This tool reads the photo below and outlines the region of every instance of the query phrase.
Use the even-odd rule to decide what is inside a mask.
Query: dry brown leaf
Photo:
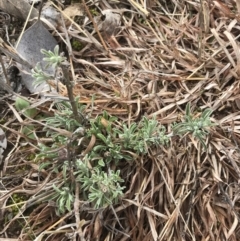
[[[63,14],[74,20],[75,17],[78,16],[83,16],[83,7],[81,3],[74,3],[70,5],[61,12],[65,13]]]
[[[226,238],[229,239],[231,235],[232,235],[236,228],[239,222],[238,217],[237,218],[236,214],[234,214],[234,222],[233,222],[231,227],[227,234]]]

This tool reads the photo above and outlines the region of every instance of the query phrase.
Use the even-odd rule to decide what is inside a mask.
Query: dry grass
[[[240,72],[239,25],[239,17],[236,13],[240,10],[234,1],[186,1],[182,0],[164,1],[143,1],[125,0],[118,4],[111,4],[101,0],[98,6],[102,10],[110,6],[121,13],[121,25],[112,36],[103,31],[91,34],[75,25],[67,26],[69,38],[73,37],[83,43],[85,47],[80,52],[73,50],[71,58],[72,70],[76,84],[74,90],[75,97],[80,95],[80,102],[87,105],[86,113],[96,117],[105,110],[112,115],[127,123],[137,122],[144,115],[150,117],[156,115],[158,121],[166,126],[167,132],[171,133],[171,124],[184,118],[186,104],[190,102],[196,116],[207,107],[213,110],[212,120],[218,125],[211,130],[207,140],[207,150],[203,149],[198,142],[189,135],[182,138],[174,136],[168,147],[149,150],[148,156],[137,156],[134,165],[122,164],[126,187],[124,196],[120,203],[114,205],[114,209],[92,210],[81,200],[76,199],[73,211],[59,218],[55,213],[54,203],[41,202],[51,186],[59,180],[59,176],[54,176],[51,172],[43,171],[39,179],[38,165],[28,158],[38,152],[37,143],[29,143],[19,135],[22,126],[31,124],[33,120],[22,120],[20,115],[13,111],[13,105],[5,114],[12,117],[1,126],[8,130],[8,140],[13,147],[6,159],[4,175],[1,180],[1,219],[2,225],[7,214],[11,217],[2,227],[1,237],[13,237],[22,240],[33,240],[43,232],[45,238],[40,240],[67,240],[67,236],[72,240],[130,240],[134,241],[171,240],[227,240],[236,241],[240,240],[240,185],[240,151],[239,147],[240,113],[239,76]],[[15,192],[21,197],[22,207],[15,213],[11,211],[10,200]],[[37,108],[50,114],[49,103],[43,103]],[[61,86],[60,93],[66,96],[65,86]],[[38,130],[42,129],[42,123],[38,123]]]

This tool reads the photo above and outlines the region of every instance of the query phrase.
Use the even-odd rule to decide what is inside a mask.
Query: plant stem
[[[68,95],[74,116],[75,120],[81,124],[82,123],[82,119],[81,119],[79,114],[78,111],[77,107],[73,94],[72,88],[72,84],[70,80],[67,66],[61,65],[64,77],[65,82],[67,89]]]

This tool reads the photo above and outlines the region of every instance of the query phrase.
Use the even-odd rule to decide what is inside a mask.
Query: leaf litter
[[[49,240],[67,240],[66,236],[73,240],[190,240],[227,240],[236,241],[240,239],[240,208],[239,181],[240,176],[239,129],[239,52],[238,43],[239,15],[235,12],[238,6],[228,1],[145,1],[101,1],[93,5],[89,1],[81,7],[85,10],[83,25],[77,23],[76,18],[68,17],[67,30],[68,38],[78,40],[83,46],[80,51],[72,50],[70,54],[72,74],[75,82],[73,93],[75,97],[80,96],[79,102],[86,105],[85,115],[97,116],[105,111],[127,123],[137,122],[142,116],[151,117],[155,116],[159,123],[163,123],[170,134],[174,122],[181,122],[185,116],[185,108],[188,102],[197,117],[208,107],[213,111],[211,120],[218,125],[210,129],[210,133],[206,141],[207,149],[201,148],[200,143],[190,136],[173,136],[168,146],[152,148],[143,156],[136,155],[134,164],[125,163],[122,168],[126,174],[124,196],[122,200],[111,208],[100,210],[94,210],[77,195],[74,205],[74,211],[61,216],[56,216],[54,202],[44,202],[46,195],[53,195],[48,190],[53,184],[60,185],[61,173],[57,176],[47,169],[42,170],[39,179],[39,165],[29,160],[29,156],[33,155],[39,151],[37,141],[29,142],[21,136],[22,125],[34,125],[37,131],[41,132],[45,124],[27,117],[22,121],[14,115],[12,109],[4,111],[12,118],[0,127],[7,129],[8,142],[14,144],[14,152],[6,157],[6,171],[1,178],[1,220],[9,212],[11,195],[23,193],[24,199],[17,213],[10,213],[12,217],[1,231],[1,235],[12,229],[20,219],[24,221],[18,235],[9,234],[14,238],[25,240],[42,240],[43,236],[48,236]],[[64,99],[68,93],[64,83],[51,83],[59,92],[45,100],[29,99],[32,106],[36,106],[39,111],[54,115],[55,111],[51,106],[52,99]],[[99,27],[108,11],[117,13],[120,23],[114,24],[112,31],[105,31]],[[63,25],[56,30],[67,39]],[[48,143],[52,140],[38,137],[38,141]],[[92,9],[94,5],[98,11],[99,16],[95,17]],[[66,131],[57,129],[58,133],[69,135]],[[53,2],[55,8],[61,11]],[[29,238],[30,232],[34,238]]]

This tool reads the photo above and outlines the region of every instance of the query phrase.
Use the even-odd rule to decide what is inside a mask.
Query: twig
[[[80,123],[82,123],[82,120],[78,112],[77,106],[74,98],[73,93],[72,84],[69,78],[69,75],[67,66],[63,65],[61,65],[61,66],[63,73],[64,79],[67,89],[68,95],[73,112],[75,120]]]
[[[16,51],[16,50],[4,42],[2,38],[0,38],[0,51],[6,55],[12,58],[17,62],[31,69],[32,67],[33,69],[33,66],[21,57],[20,56]]]
[[[103,39],[101,34],[100,33],[98,28],[91,14],[87,5],[86,4],[85,0],[83,0],[83,4],[86,11],[90,20],[92,21],[94,28],[96,31],[98,35],[105,50],[108,52],[108,49]]]
[[[16,44],[15,46],[16,50],[20,42],[26,28],[30,17],[34,6],[34,1],[33,1],[29,12],[27,17],[23,28]],[[40,13],[39,11],[39,15],[38,18],[39,20]],[[43,3],[43,1],[41,4],[42,7]]]
[[[69,60],[71,68],[72,76],[75,84],[75,75],[73,66],[72,61],[73,54],[72,52],[72,48],[69,37],[66,27],[65,22],[61,13],[61,19],[63,27],[64,32],[65,34],[67,46],[68,50]]]

